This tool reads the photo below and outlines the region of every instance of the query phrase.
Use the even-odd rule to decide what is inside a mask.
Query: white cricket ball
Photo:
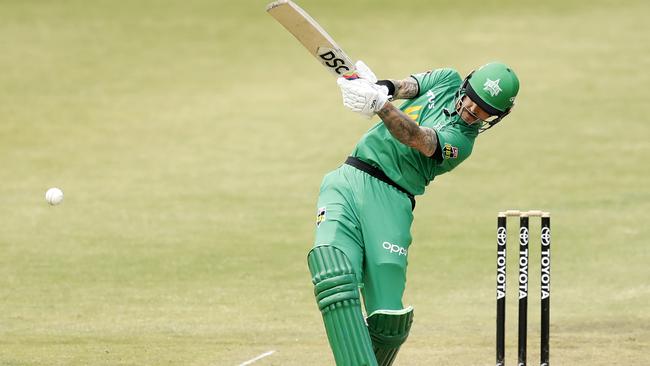
[[[54,187],[47,190],[45,196],[46,201],[51,205],[57,205],[63,201],[64,196],[62,190],[58,188]]]

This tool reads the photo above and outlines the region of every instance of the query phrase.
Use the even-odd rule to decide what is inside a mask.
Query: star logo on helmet
[[[488,92],[492,97],[496,97],[502,90],[499,85],[500,79],[492,80],[488,78],[484,84],[484,88],[483,90]]]

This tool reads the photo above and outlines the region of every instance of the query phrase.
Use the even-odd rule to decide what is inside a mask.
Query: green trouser
[[[411,242],[410,227],[413,219],[411,202],[406,194],[358,169],[344,164],[338,169],[326,175],[321,186],[318,204],[316,239],[309,257],[309,264],[317,298],[324,320],[328,338],[338,365],[377,365],[372,348],[369,341],[371,335],[377,354],[376,334],[369,334],[362,316],[356,287],[361,286],[366,313],[370,315],[385,312],[398,314],[408,320],[400,322],[400,327],[389,334],[399,334],[403,342],[407,337],[413,313],[403,308],[402,297],[405,286],[408,248]],[[379,360],[379,365],[390,365],[395,355],[395,350],[390,361]],[[399,344],[392,344],[393,349],[399,349]]]

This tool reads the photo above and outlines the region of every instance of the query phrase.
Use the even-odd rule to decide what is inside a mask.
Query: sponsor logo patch
[[[545,247],[550,245],[551,237],[550,229],[548,227],[544,227],[541,233],[542,245],[545,246]]]
[[[322,207],[318,209],[317,214],[316,222],[316,226],[319,227],[322,222],[325,221],[326,217],[326,207]]]
[[[393,244],[389,242],[383,242],[382,245],[383,248],[391,253],[395,253],[399,256],[407,256],[407,249],[404,248],[395,244]]]
[[[499,246],[503,246],[506,245],[507,236],[505,227],[500,227],[498,228],[497,237],[497,242]]]
[[[436,96],[434,92],[430,90],[425,94],[428,96],[428,109],[433,109],[435,106],[435,100]]]
[[[317,51],[322,64],[339,75],[342,75],[351,71],[350,65],[346,65],[345,57],[342,55],[340,50],[337,50],[326,47],[319,47]]]
[[[408,115],[408,116],[419,124],[417,121],[420,115],[419,111],[422,109],[422,106],[413,106],[406,108],[404,111],[404,113]]]
[[[443,155],[444,159],[448,159],[457,158],[458,156],[458,148],[448,143],[447,142],[443,148]]]

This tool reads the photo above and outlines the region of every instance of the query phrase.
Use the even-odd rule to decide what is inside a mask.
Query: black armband
[[[441,148],[440,141],[439,139],[437,130],[433,129],[436,134],[436,148],[433,155],[429,157],[440,163],[443,161],[442,149]]]
[[[395,94],[396,88],[394,83],[390,80],[380,80],[375,84],[385,86],[388,88],[388,95],[390,96],[394,96]]]

